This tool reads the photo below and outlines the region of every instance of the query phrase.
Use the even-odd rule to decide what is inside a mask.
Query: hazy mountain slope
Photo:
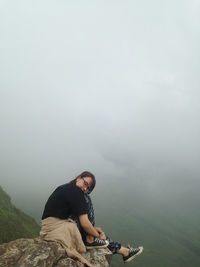
[[[139,188],[130,183],[119,182],[116,180],[106,187],[100,183],[96,189],[91,195],[94,205],[96,217],[96,225],[101,226],[108,235],[115,240],[120,241],[125,245],[130,244],[134,246],[139,245],[144,245],[144,253],[128,265],[130,266],[147,267],[200,267],[200,218],[199,205],[200,201],[199,188],[199,183],[192,187],[187,186],[186,190],[179,189],[180,192],[173,192],[173,186],[165,192],[158,192],[154,191],[151,195],[147,190],[143,190],[143,187]],[[30,210],[30,203],[26,203],[27,195],[23,198],[26,205],[26,211],[30,211],[29,214],[33,216],[38,213],[37,218],[41,218],[43,207],[47,197],[39,202],[39,206],[35,205],[36,201],[32,201],[32,206]],[[112,267],[121,267],[123,264],[121,256],[113,256]],[[22,207],[18,204],[21,209]]]
[[[133,194],[127,195],[124,202],[122,196],[119,198],[117,193],[113,191],[113,195],[109,198],[105,197],[95,201],[96,219],[97,225],[102,227],[109,235],[113,239],[121,242],[125,245],[129,244],[133,245],[144,245],[144,253],[136,259],[132,265],[140,267],[159,267],[166,266],[175,267],[200,266],[200,245],[199,236],[200,232],[199,215],[197,217],[197,206],[194,206],[193,202],[189,203],[188,199],[171,200],[171,204],[168,199],[167,205],[165,202],[142,201],[142,196],[134,196]],[[115,267],[120,267],[123,263],[121,257],[117,255],[113,257],[112,266]],[[110,199],[105,203],[106,199]]]
[[[40,229],[39,225],[35,222],[35,220],[18,209],[11,203],[11,200],[8,194],[0,187],[0,243],[8,242],[15,239],[23,237],[29,238],[39,235],[39,231]]]

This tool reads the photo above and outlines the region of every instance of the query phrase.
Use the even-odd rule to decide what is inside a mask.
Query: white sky
[[[200,86],[200,56],[199,52],[200,42],[200,2],[196,0],[153,1],[60,1],[4,1],[0,0],[0,152],[0,184],[17,198],[23,185],[24,192],[31,189],[34,196],[41,190],[47,190],[66,181],[66,177],[72,178],[84,170],[89,170],[95,173],[99,182],[105,178],[141,181],[148,187],[158,188],[169,179],[190,179],[194,180],[199,178],[200,138],[199,106]]]

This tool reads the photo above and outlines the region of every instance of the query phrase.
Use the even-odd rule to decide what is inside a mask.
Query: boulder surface
[[[75,259],[69,258],[66,253],[63,247],[59,243],[51,241],[44,241],[39,237],[31,239],[26,239],[22,238],[0,245],[0,266],[3,267],[84,267],[84,265]],[[89,250],[82,255],[95,267],[108,267],[110,264],[112,256],[111,252],[107,249],[93,249]]]

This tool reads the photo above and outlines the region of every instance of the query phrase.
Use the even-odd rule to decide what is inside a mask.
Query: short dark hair
[[[90,188],[90,192],[89,192],[90,194],[93,190],[96,184],[96,179],[94,175],[93,173],[92,175],[92,173],[88,171],[85,171],[83,172],[77,176],[75,180],[77,180],[79,178],[90,177],[92,180],[92,184]]]

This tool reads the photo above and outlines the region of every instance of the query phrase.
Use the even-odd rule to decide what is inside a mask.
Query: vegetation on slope
[[[18,238],[31,238],[39,235],[40,226],[35,222],[35,220],[18,209],[11,203],[11,200],[8,194],[0,187],[0,244],[14,240]]]

